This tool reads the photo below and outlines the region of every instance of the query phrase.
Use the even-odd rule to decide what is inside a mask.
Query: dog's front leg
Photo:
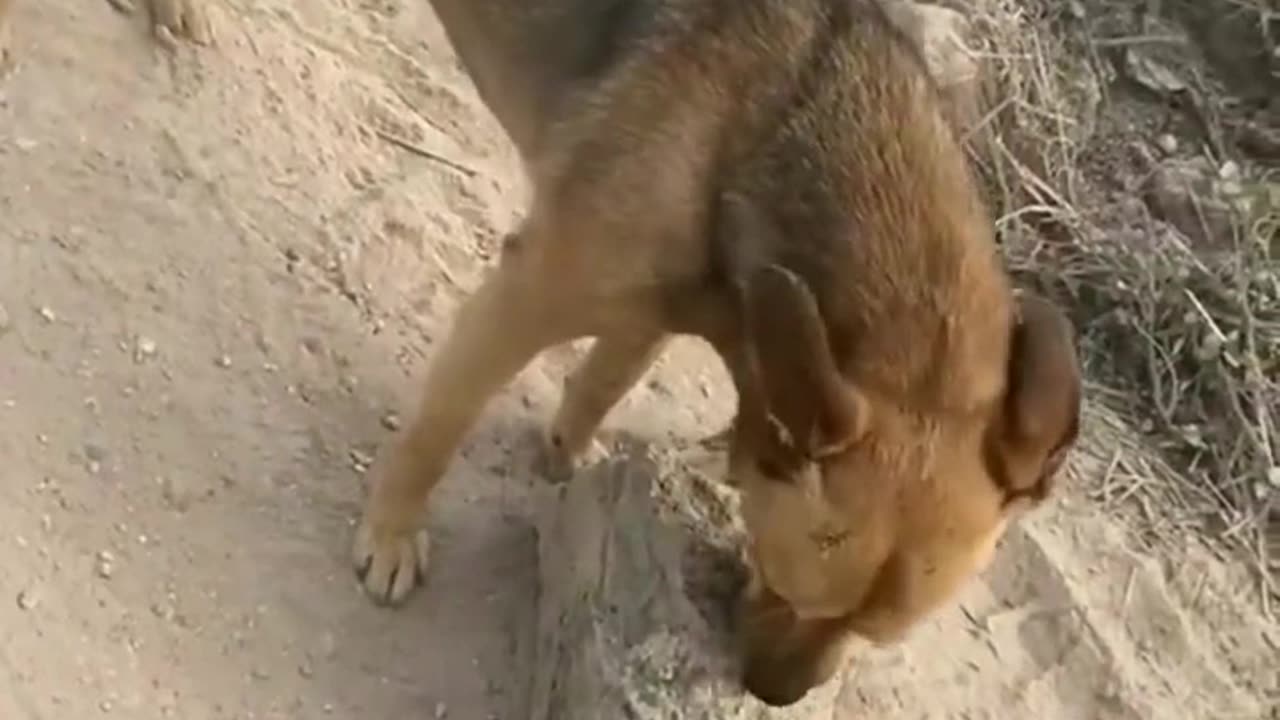
[[[380,604],[399,604],[423,578],[427,563],[428,539],[422,524],[427,497],[441,477],[456,449],[490,398],[544,348],[564,340],[573,316],[557,299],[565,296],[554,289],[526,250],[507,257],[455,314],[453,328],[430,365],[418,410],[411,423],[379,459],[373,471],[373,484],[353,549],[353,562],[367,592]]]
[[[651,327],[629,327],[625,332],[603,335],[597,339],[586,357],[565,381],[563,396],[557,411],[544,436],[539,472],[552,482],[565,482],[572,475],[576,461],[585,453],[605,416],[644,374],[661,354],[666,346],[668,336],[659,329]]]

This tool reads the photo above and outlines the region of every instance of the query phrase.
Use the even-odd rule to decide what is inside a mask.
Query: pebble
[[[381,417],[381,423],[388,431],[396,431],[400,429],[402,423],[399,415],[394,412],[388,412]]]
[[[41,306],[38,311],[39,315],[48,323],[53,323],[57,321],[57,315],[54,310],[46,306]]]
[[[230,368],[232,364],[231,358],[226,355],[221,355],[216,359],[215,363],[219,368],[226,369]]]
[[[109,579],[112,577],[114,570],[114,556],[110,551],[104,550],[99,552],[97,556],[95,569],[96,573],[100,578]]]
[[[134,353],[135,361],[140,362],[154,356],[158,349],[156,341],[146,336],[139,336],[135,342]]]
[[[39,604],[39,597],[37,591],[33,589],[24,589],[18,593],[16,600],[18,608],[24,611],[29,611],[35,609]]]
[[[11,319],[9,313],[3,304],[0,304],[0,335],[3,335],[11,326]]]
[[[1157,138],[1157,144],[1161,150],[1167,154],[1172,155],[1178,150],[1179,144],[1177,139],[1173,134],[1166,133],[1161,135]]]
[[[448,708],[445,702],[438,702],[435,707],[434,712],[434,718],[437,720],[443,720],[448,715]]]
[[[367,454],[357,449],[353,449],[349,451],[349,456],[353,467],[357,472],[364,473],[373,464],[373,458]]]

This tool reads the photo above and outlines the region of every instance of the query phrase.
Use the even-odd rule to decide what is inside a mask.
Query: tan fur
[[[676,333],[702,336],[714,346],[733,376],[740,403],[729,443],[731,481],[741,487],[756,579],[742,600],[744,684],[766,703],[789,704],[836,671],[850,638],[895,641],[988,562],[1000,535],[1012,517],[1042,500],[1076,432],[1080,382],[1070,326],[1060,312],[1040,298],[1016,296],[1000,263],[990,221],[953,129],[973,108],[931,78],[948,79],[916,12],[886,14],[874,0],[433,0],[433,5],[478,89],[519,150],[535,190],[531,207],[496,268],[462,306],[429,367],[415,418],[380,459],[352,557],[367,590],[379,602],[400,603],[427,570],[424,504],[487,400],[543,349],[577,337],[594,336],[597,344],[569,382],[548,434],[549,467],[570,467],[604,417]]]

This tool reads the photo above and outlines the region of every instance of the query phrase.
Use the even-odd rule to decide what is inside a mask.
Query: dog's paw
[[[207,11],[208,0],[145,0],[149,6],[153,32],[158,41],[172,49],[177,46],[179,40],[187,40],[199,45],[210,45],[213,41],[213,34]]]
[[[536,443],[536,449],[533,465],[534,472],[548,482],[554,484],[563,484],[571,480],[579,468],[598,462],[608,456],[607,451],[599,441],[593,439],[585,451],[576,456],[565,448],[564,443],[559,441],[554,431],[540,431]]]
[[[356,574],[367,593],[377,605],[394,606],[401,604],[417,586],[423,582],[427,569],[430,543],[426,530],[399,531],[383,529],[366,517],[357,530],[352,553],[352,560]]]

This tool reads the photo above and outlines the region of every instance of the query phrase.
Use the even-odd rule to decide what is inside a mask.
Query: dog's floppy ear
[[[867,404],[853,386],[839,372],[829,344],[826,330],[814,294],[797,274],[776,264],[766,264],[750,272],[744,282],[747,336],[763,406],[775,430],[784,430],[780,437],[785,447],[808,460],[841,450],[857,440],[867,423]]]
[[[1012,334],[1007,389],[1001,421],[997,423],[993,451],[997,478],[1009,494],[1009,500],[1026,499],[1037,501],[1044,499],[1052,489],[1054,478],[1078,434],[1082,387],[1081,375],[1071,323],[1060,309],[1042,297],[1023,292],[1018,298],[1017,321]]]

